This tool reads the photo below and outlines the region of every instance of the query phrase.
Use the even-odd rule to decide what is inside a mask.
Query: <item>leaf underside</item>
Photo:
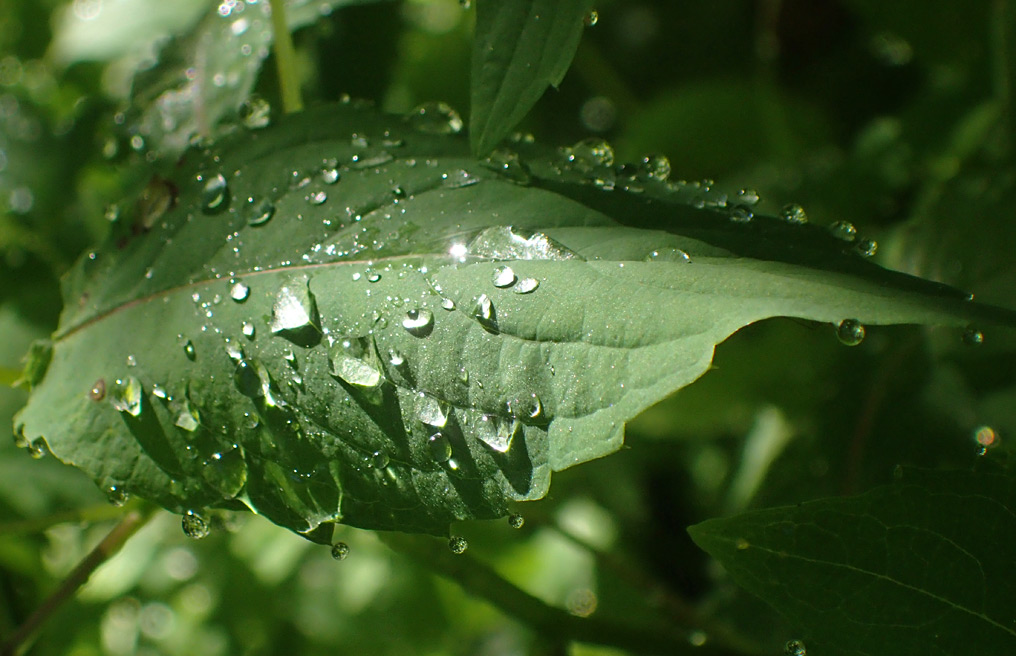
[[[961,292],[877,268],[822,229],[758,215],[744,223],[745,211],[703,185],[667,182],[641,169],[614,169],[601,161],[519,142],[481,162],[470,157],[465,135],[435,135],[434,124],[379,115],[352,103],[318,108],[261,131],[234,135],[213,149],[190,152],[166,179],[155,177],[109,245],[81,259],[64,282],[65,308],[49,365],[15,424],[24,443],[44,441],[57,457],[82,469],[115,499],[135,493],[176,511],[245,507],[315,541],[329,542],[333,524],[445,534],[452,519],[501,517],[511,501],[540,499],[548,490],[551,473],[620,448],[625,422],[707,371],[715,345],[748,323],[778,315],[829,322],[966,324],[971,321],[1012,320],[1006,311],[970,303]]]
[[[704,522],[688,529],[696,543],[720,561],[736,582],[767,601],[798,625],[809,628],[808,643],[834,653],[855,656],[890,654],[905,656],[1015,653],[1016,633],[1010,608],[1016,589],[1016,569],[1008,547],[1016,538],[1016,491],[1011,477],[973,472],[923,472],[910,469],[901,480],[856,497],[825,499],[792,507],[773,508]]]

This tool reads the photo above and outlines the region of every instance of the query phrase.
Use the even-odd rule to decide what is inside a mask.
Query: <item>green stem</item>
[[[127,540],[151,517],[151,513],[145,513],[130,510],[112,530],[74,569],[61,583],[59,587],[36,609],[0,647],[0,656],[14,656],[22,651],[23,644],[45,623],[63,603],[73,596],[97,568],[116,554]]]
[[[429,570],[455,582],[468,593],[485,600],[498,609],[524,623],[550,643],[563,644],[578,642],[615,647],[635,653],[693,654],[697,656],[741,656],[738,652],[708,642],[701,646],[693,646],[689,641],[689,633],[661,623],[622,622],[604,617],[578,617],[546,604],[503,578],[489,566],[465,554],[457,555],[450,551],[446,544],[426,537],[392,533],[379,534],[389,547]]]
[[[275,46],[275,56],[284,112],[288,114],[302,111],[303,107],[298,76],[296,68],[295,53],[291,34],[287,24],[284,4],[284,0],[270,0],[271,12]]]

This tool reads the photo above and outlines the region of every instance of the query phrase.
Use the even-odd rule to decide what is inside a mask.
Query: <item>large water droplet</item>
[[[110,396],[110,403],[117,410],[135,417],[139,416],[142,411],[142,386],[136,377],[129,377],[122,380],[117,380]]]
[[[567,161],[572,164],[580,171],[589,172],[598,167],[608,167],[614,164],[614,151],[610,144],[601,138],[591,137],[578,142],[571,147],[562,149]]]
[[[806,647],[803,641],[795,639],[787,642],[784,647],[784,652],[785,656],[807,656]]]
[[[242,334],[249,339],[253,339],[255,337],[256,329],[255,324],[248,322],[243,322],[241,329]]]
[[[428,134],[458,134],[463,129],[463,121],[456,111],[444,102],[428,102],[417,107],[406,115],[405,119],[415,130]]]
[[[434,323],[434,316],[432,312],[425,308],[420,308],[408,311],[402,321],[402,324],[406,331],[417,337],[427,337],[433,331]]]
[[[598,12],[595,10],[590,10],[583,19],[583,22],[586,27],[591,27],[595,26],[598,22],[599,18]]]
[[[182,516],[181,525],[183,531],[186,536],[192,539],[200,539],[205,538],[209,534],[210,530],[207,520],[199,514],[192,511],[188,511]]]
[[[648,178],[653,180],[664,181],[669,178],[671,171],[671,164],[669,160],[666,156],[658,154],[644,156],[639,166],[639,171],[640,177]]]
[[[876,253],[878,249],[878,243],[872,239],[861,239],[856,242],[855,247],[858,253],[864,257],[873,257]]]
[[[796,224],[804,224],[808,222],[808,217],[803,207],[797,204],[788,204],[781,209],[780,216],[781,219],[789,223]]]
[[[259,398],[270,394],[270,388],[271,382],[269,374],[262,364],[256,360],[245,359],[236,364],[233,378],[235,386],[240,393],[250,398]]]
[[[449,539],[449,549],[455,554],[463,554],[468,548],[468,542],[464,537],[458,536],[454,536]]]
[[[837,239],[847,242],[852,242],[856,239],[857,233],[856,227],[851,223],[847,221],[838,221],[831,225],[828,229],[831,235]]]
[[[206,213],[214,213],[225,208],[228,204],[228,186],[226,178],[219,172],[211,176],[198,176],[198,182],[204,182],[201,195],[202,207]]]
[[[327,194],[324,190],[320,190],[315,192],[310,193],[306,198],[309,203],[316,206],[324,204],[327,200]]]
[[[452,457],[452,447],[450,441],[443,433],[439,432],[432,435],[428,438],[428,450],[433,460],[438,463],[445,463]]]
[[[416,408],[416,412],[417,416],[422,423],[439,428],[443,428],[447,423],[449,415],[449,409],[447,404],[421,392],[417,395]]]
[[[250,129],[259,129],[269,126],[271,119],[271,105],[267,100],[259,96],[253,95],[241,105],[239,112],[240,119],[244,126]]]
[[[174,422],[176,426],[186,431],[191,432],[197,431],[200,426],[200,416],[198,410],[191,405],[189,401],[184,400]]]
[[[508,516],[507,521],[509,526],[514,529],[520,529],[524,526],[525,520],[521,514],[514,513]]]
[[[515,233],[511,226],[497,226],[482,230],[470,243],[465,252],[480,258],[498,260],[552,260],[581,259],[576,253],[542,233],[534,233],[528,237]]]
[[[496,415],[483,415],[474,425],[476,436],[492,449],[500,453],[505,453],[509,451],[515,436],[519,432],[521,425],[519,421],[512,419],[504,419]]]
[[[483,328],[493,333],[498,333],[498,328],[495,310],[491,300],[486,294],[482,294],[476,299],[472,313]]]
[[[376,469],[384,469],[390,464],[390,457],[384,451],[378,450],[371,455],[370,462],[371,466]]]
[[[506,265],[497,267],[492,274],[492,284],[496,287],[501,288],[508,287],[516,283],[517,278],[513,269],[509,266]]]
[[[861,343],[865,336],[865,328],[861,322],[855,319],[845,319],[838,324],[836,332],[840,342],[849,346],[855,346]]]
[[[747,223],[753,220],[753,212],[746,205],[737,205],[730,208],[729,219],[736,223]]]
[[[266,224],[274,215],[276,209],[274,203],[270,200],[266,198],[256,203],[249,203],[247,210],[247,219],[248,225],[256,227]]]
[[[513,292],[519,294],[527,294],[533,292],[538,288],[540,283],[537,279],[531,277],[527,277],[519,280],[513,289]]]
[[[309,281],[305,278],[292,280],[281,288],[276,296],[269,327],[273,334],[279,335],[301,346],[310,346],[316,344],[320,339],[319,317],[315,299],[309,288]]]
[[[336,184],[340,179],[340,173],[338,169],[334,167],[329,167],[322,169],[321,176],[324,183],[329,185]]]
[[[331,548],[331,555],[333,559],[340,561],[347,558],[350,552],[350,548],[345,542],[336,542]]]
[[[235,301],[239,303],[246,301],[250,293],[250,287],[241,281],[237,281],[230,287],[230,297]]]
[[[350,338],[335,342],[330,349],[329,353],[331,373],[352,386],[371,389],[378,387],[383,379],[381,372],[373,362],[369,339],[364,338]]]

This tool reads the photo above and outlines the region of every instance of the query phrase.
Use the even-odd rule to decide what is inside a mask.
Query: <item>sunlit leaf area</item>
[[[838,656],[1016,654],[1016,481],[1010,454],[1016,441],[1016,250],[1016,1],[933,3],[862,0],[128,0],[0,2],[0,417],[13,436],[0,442],[0,653],[74,656],[286,654]]]

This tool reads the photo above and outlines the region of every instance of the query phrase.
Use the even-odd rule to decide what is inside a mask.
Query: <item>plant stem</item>
[[[110,532],[75,568],[61,583],[59,587],[36,609],[0,647],[0,656],[14,656],[20,652],[21,647],[64,602],[75,594],[97,568],[110,559],[137,530],[151,517],[151,513],[136,511],[129,511]]]
[[[291,34],[287,24],[284,4],[284,0],[270,0],[272,22],[275,47],[275,56],[284,112],[288,114],[302,111],[303,106],[298,75],[296,68],[295,53]]]
[[[616,647],[635,653],[695,654],[695,656],[738,656],[739,652],[709,643],[694,647],[689,641],[688,633],[664,624],[639,624],[598,617],[578,617],[546,604],[503,578],[489,566],[465,554],[455,555],[442,542],[426,537],[384,532],[380,537],[389,547],[435,573],[454,581],[467,592],[486,601],[503,612],[523,622],[549,642],[566,644],[574,641]]]

